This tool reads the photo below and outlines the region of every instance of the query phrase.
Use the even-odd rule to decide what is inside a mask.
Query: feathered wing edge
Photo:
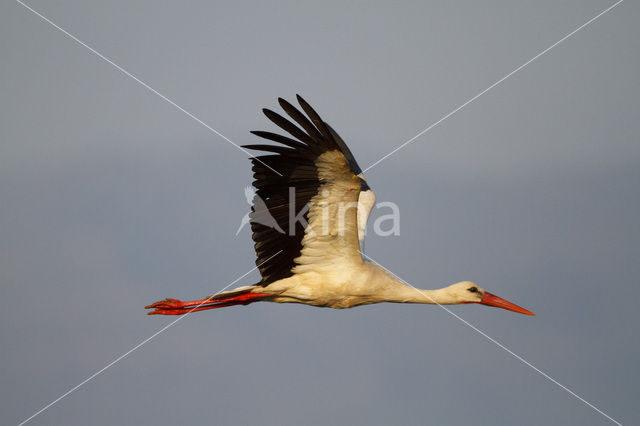
[[[269,109],[263,109],[264,114],[291,137],[264,131],[252,131],[253,134],[282,145],[262,144],[242,146],[248,149],[264,151],[268,153],[251,158],[256,194],[263,202],[259,204],[268,211],[257,211],[258,205],[254,203],[250,216],[255,250],[257,257],[256,261],[263,280],[258,284],[264,286],[272,282],[293,275],[292,268],[296,266],[295,259],[301,255],[302,243],[307,222],[307,210],[312,197],[318,193],[320,182],[315,161],[317,157],[328,151],[339,149],[355,176],[361,174],[361,170],[351,152],[340,136],[331,128],[301,96],[297,95],[298,103],[306,115],[282,98],[278,99],[280,106],[296,124]],[[264,221],[255,219],[264,218],[266,214],[270,214],[281,229],[264,225]],[[289,220],[297,217],[301,220]]]

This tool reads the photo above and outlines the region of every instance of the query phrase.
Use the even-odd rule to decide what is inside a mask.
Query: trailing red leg
[[[227,297],[223,295],[215,296],[199,300],[189,301],[182,301],[175,299],[167,299],[159,301],[145,307],[145,309],[155,309],[147,314],[151,315],[180,315],[192,312],[204,310],[213,309],[237,305],[246,305],[267,298],[272,297],[272,295],[261,293],[246,292]]]

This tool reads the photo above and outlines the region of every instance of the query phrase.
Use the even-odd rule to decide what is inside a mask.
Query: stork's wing
[[[306,116],[287,101],[279,98],[279,104],[300,127],[278,114],[268,109],[262,110],[268,118],[294,138],[263,131],[253,131],[255,135],[277,142],[283,145],[248,145],[244,148],[266,151],[272,153],[251,158],[255,181],[256,195],[263,203],[253,203],[251,217],[254,245],[263,286],[309,268],[330,265],[335,262],[363,262],[359,252],[357,206],[361,189],[368,189],[358,165],[348,147],[332,128],[325,123],[303,98],[296,96]],[[264,217],[268,213],[277,223],[280,229],[265,225]]]
[[[368,218],[371,211],[376,202],[376,198],[374,193],[367,183],[362,170],[357,163],[353,155],[348,147],[342,139],[331,127],[328,123],[324,123],[343,153],[351,169],[361,180],[361,191],[358,198],[357,217],[358,238],[364,253],[364,244],[365,234]]]

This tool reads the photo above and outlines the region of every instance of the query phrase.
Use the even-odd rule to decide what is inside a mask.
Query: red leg
[[[197,306],[209,304],[216,302],[209,298],[201,299],[203,300],[186,301],[182,301],[175,299],[168,298],[163,300],[159,301],[145,307],[145,309],[154,309],[152,308],[161,309],[180,309],[193,306]]]
[[[272,296],[268,294],[247,292],[233,297],[216,299],[212,297],[200,300],[188,301],[183,302],[175,299],[166,299],[152,304],[145,307],[145,309],[156,309],[147,313],[150,315],[155,315],[159,314],[166,315],[180,315],[192,312],[204,310],[213,309],[243,304],[244,305]]]

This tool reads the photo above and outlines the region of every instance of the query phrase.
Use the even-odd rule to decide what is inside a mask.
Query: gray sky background
[[[17,424],[176,317],[147,317],[142,306],[165,297],[193,299],[215,292],[253,267],[254,257],[248,229],[233,235],[248,208],[242,190],[252,179],[246,155],[16,3],[9,1],[0,4],[0,281],[0,410],[3,424]],[[640,257],[640,121],[638,117],[640,58],[640,4],[628,0],[366,174],[380,201],[393,201],[401,207],[401,236],[384,238],[369,235],[366,252],[415,286],[433,288],[468,279],[537,313],[533,318],[474,305],[453,307],[454,311],[622,423],[631,425],[640,419],[638,318]],[[31,1],[31,6],[239,144],[257,142],[248,130],[272,128],[259,109],[276,106],[276,98],[302,94],[349,144],[364,168],[612,4],[607,1],[348,3],[134,2]],[[446,424],[605,425],[611,422],[439,308],[434,306],[379,305],[340,311],[264,303],[189,316],[33,420],[33,425],[132,424]],[[257,281],[255,272],[241,284]]]

